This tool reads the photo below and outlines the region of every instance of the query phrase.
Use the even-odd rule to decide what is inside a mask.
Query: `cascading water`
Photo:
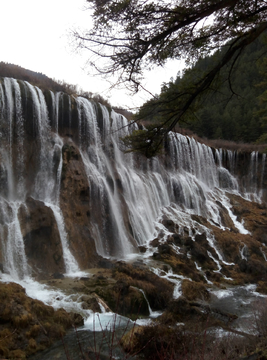
[[[220,263],[230,265],[225,261],[208,229],[192,219],[191,215],[203,216],[212,224],[220,228],[225,229],[221,216],[221,207],[227,210],[235,227],[241,234],[249,233],[233,214],[226,192],[249,194],[253,194],[254,198],[259,199],[264,179],[265,155],[259,160],[259,155],[252,152],[248,177],[243,176],[241,188],[236,174],[238,153],[229,151],[215,150],[192,139],[176,133],[170,133],[164,158],[146,159],[139,155],[123,153],[120,138],[130,133],[137,125],[129,125],[126,119],[112,110],[81,97],[74,98],[62,93],[44,92],[28,83],[11,79],[0,79],[0,233],[1,247],[0,256],[4,271],[17,280],[30,275],[30,269],[25,251],[25,236],[21,230],[20,208],[24,208],[27,214],[27,199],[32,198],[41,202],[52,211],[61,240],[65,270],[69,274],[79,271],[77,255],[69,245],[70,231],[67,231],[65,216],[61,197],[65,166],[62,155],[64,146],[71,144],[77,148],[79,155],[75,154],[77,160],[79,156],[86,174],[87,188],[87,223],[83,224],[87,235],[93,239],[98,254],[104,257],[125,258],[134,253],[138,253],[138,246],[145,245],[161,233],[164,240],[169,234],[162,221],[166,217],[180,224],[179,231],[186,227],[195,233],[190,234],[194,242],[197,234],[205,233],[210,246],[219,259],[214,259],[214,254],[209,253],[220,269]],[[175,298],[180,292],[180,278],[173,274],[165,273],[164,276],[175,283]],[[173,245],[174,252],[179,253],[179,247]],[[81,170],[74,169],[77,174]]]
[[[27,262],[18,214],[20,206],[27,208],[26,201],[28,196],[43,201],[54,213],[62,239],[63,254],[67,272],[79,271],[78,266],[73,256],[69,253],[64,226],[64,221],[59,208],[59,191],[62,161],[61,156],[62,140],[55,134],[51,133],[45,99],[41,90],[27,83],[23,83],[24,91],[28,92],[28,99],[32,100],[33,115],[36,137],[36,156],[29,165],[28,170],[26,163],[26,128],[25,124],[26,120],[23,116],[23,110],[20,86],[16,80],[5,78],[1,91],[3,95],[1,114],[1,136],[2,140],[0,149],[1,167],[1,190],[1,226],[3,254],[3,269],[17,280],[29,276],[30,272]],[[31,171],[32,179],[27,178],[26,171]],[[56,164],[54,159],[59,159]],[[33,173],[33,167],[37,167]],[[29,184],[26,189],[26,183]]]

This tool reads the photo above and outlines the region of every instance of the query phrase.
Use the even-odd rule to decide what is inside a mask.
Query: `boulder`
[[[48,207],[41,201],[36,200],[32,198],[28,198],[25,204],[20,206],[18,213],[22,235],[24,240],[26,254],[29,264],[38,274],[40,271],[47,274],[52,273],[64,273],[65,269],[62,246],[60,236],[55,218],[52,209]]]

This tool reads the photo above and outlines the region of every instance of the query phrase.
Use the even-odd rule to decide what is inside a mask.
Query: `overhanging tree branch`
[[[180,1],[124,0],[87,0],[94,12],[94,26],[92,30],[83,34],[76,32],[74,36],[80,47],[86,47],[93,55],[91,63],[97,62],[97,69],[100,74],[107,75],[118,74],[118,83],[127,82],[134,91],[138,91],[142,78],[144,69],[153,65],[163,65],[167,59],[177,59],[184,58],[193,63],[201,56],[205,56],[215,50],[225,46],[222,59],[203,75],[198,74],[187,84],[183,84],[179,92],[174,94],[171,99],[161,97],[156,106],[160,113],[165,106],[165,112],[170,115],[162,122],[144,133],[135,134],[143,144],[138,144],[137,137],[131,142],[131,138],[127,138],[125,142],[135,150],[150,148],[147,152],[147,156],[152,156],[162,145],[163,140],[166,135],[184,116],[187,112],[193,108],[203,94],[208,91],[222,68],[235,58],[234,62],[245,47],[256,39],[267,28],[267,8],[266,1],[254,0],[184,0]],[[173,105],[173,110],[167,107]],[[163,107],[160,102],[164,103]]]

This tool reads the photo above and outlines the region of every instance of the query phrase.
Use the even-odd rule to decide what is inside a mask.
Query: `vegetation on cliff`
[[[205,137],[209,139],[221,139],[238,142],[252,143],[255,142],[262,142],[266,140],[266,83],[265,79],[266,73],[265,69],[266,65],[265,51],[266,45],[266,34],[263,35],[246,48],[236,63],[232,63],[222,71],[220,77],[209,92],[199,100],[197,106],[189,113],[184,117],[180,127],[191,130],[201,137]],[[163,84],[161,92],[157,99],[154,99],[144,104],[137,116],[138,119],[142,119],[150,124],[161,123],[173,113],[179,104],[177,97],[180,88],[186,83],[190,83],[192,78],[204,73],[206,69],[212,67],[217,60],[223,56],[224,51],[220,51],[211,56],[205,57],[199,60],[194,67],[177,76],[168,83]],[[229,71],[233,72],[229,79]],[[169,99],[168,104],[165,99]]]
[[[116,75],[118,84],[124,83],[134,91],[138,91],[142,84],[144,70],[152,68],[156,65],[163,66],[168,59],[184,59],[192,66],[198,59],[219,50],[221,56],[217,56],[203,71],[191,72],[185,79],[180,82],[172,96],[161,96],[158,107],[154,109],[155,120],[153,125],[147,130],[136,132],[131,136],[127,138],[127,145],[133,149],[140,151],[150,157],[159,151],[168,132],[197,109],[200,99],[211,91],[216,85],[220,72],[228,66],[227,71],[229,78],[239,57],[247,46],[252,43],[267,29],[266,14],[267,10],[265,1],[241,1],[237,0],[215,1],[158,1],[154,2],[137,0],[129,1],[106,1],[88,0],[94,21],[92,28],[82,33],[78,31],[73,33],[79,47],[88,50],[91,56],[88,61],[102,76]]]

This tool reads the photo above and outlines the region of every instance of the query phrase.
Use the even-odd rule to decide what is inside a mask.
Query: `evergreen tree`
[[[92,29],[85,33],[73,32],[79,47],[88,49],[92,55],[88,62],[100,73],[104,75],[118,75],[118,84],[128,82],[134,91],[138,91],[141,84],[144,69],[150,68],[154,65],[164,65],[167,60],[185,58],[187,62],[192,64],[201,57],[211,54],[214,50],[223,48],[217,58],[213,57],[211,63],[201,72],[186,72],[176,87],[176,91],[171,98],[164,96],[164,90],[157,105],[162,122],[156,122],[155,126],[146,131],[141,130],[132,137],[127,138],[125,142],[136,150],[141,150],[151,157],[161,147],[164,137],[177,123],[194,115],[204,95],[212,91],[216,83],[218,74],[226,65],[231,63],[228,72],[230,76],[238,58],[246,46],[254,42],[267,28],[266,16],[267,12],[267,6],[265,1],[257,0],[184,0],[180,1],[122,0],[86,0],[93,11],[94,24]],[[225,126],[221,126],[223,132]]]

